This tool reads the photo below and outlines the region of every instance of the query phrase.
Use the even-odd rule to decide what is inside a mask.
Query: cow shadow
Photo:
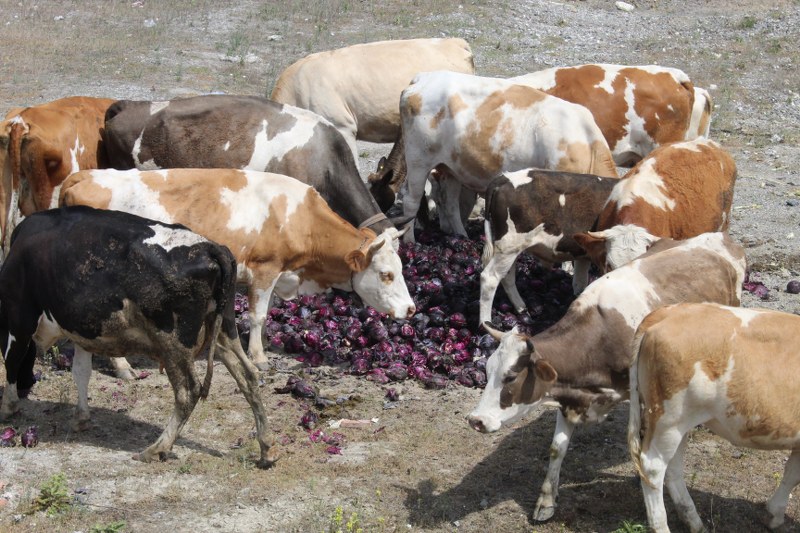
[[[140,452],[157,440],[166,425],[172,407],[159,413],[164,419],[155,424],[132,418],[123,411],[90,405],[91,427],[84,431],[75,431],[72,427],[75,406],[74,401],[62,402],[34,399],[20,401],[20,411],[1,424],[15,426],[20,432],[31,426],[38,426],[39,443],[78,443],[114,451],[122,451],[134,453]],[[221,458],[223,453],[191,439],[178,436],[174,445]],[[186,426],[191,425],[192,417],[190,416]],[[0,394],[5,391],[0,388]]]
[[[509,434],[481,461],[454,486],[441,490],[432,478],[421,480],[416,486],[396,485],[406,494],[405,505],[412,525],[426,529],[460,521],[469,515],[513,501],[526,516],[529,526],[537,526],[532,516],[549,461],[548,452],[555,424],[555,410],[546,410],[535,420]],[[552,521],[574,531],[614,531],[619,529],[624,521],[646,524],[647,518],[639,481],[631,463],[626,441],[628,406],[626,401],[613,410],[606,422],[579,426],[575,431],[562,466],[558,503]],[[749,531],[769,531],[765,524],[767,515],[763,502],[756,503],[736,497],[727,498],[701,490],[693,489],[690,484],[690,493],[705,524],[713,531],[737,529]],[[674,532],[688,531],[680,521],[667,494],[665,498],[670,525]],[[788,515],[783,531],[800,531],[800,524]],[[604,471],[618,466],[618,472]],[[692,473],[687,472],[687,484]]]

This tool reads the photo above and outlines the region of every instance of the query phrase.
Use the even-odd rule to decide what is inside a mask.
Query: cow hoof
[[[549,520],[553,517],[554,513],[554,506],[543,507],[537,506],[532,516],[534,521],[540,522],[544,522]]]
[[[133,371],[132,369],[122,369],[115,371],[115,376],[119,379],[126,381],[133,381],[137,379],[137,375]]]
[[[32,390],[32,388],[28,388],[24,389],[18,389],[18,397],[21,399],[27,399],[29,395]]]
[[[266,361],[262,362],[256,362],[255,364],[256,368],[260,371],[267,371],[271,369],[271,365]]]

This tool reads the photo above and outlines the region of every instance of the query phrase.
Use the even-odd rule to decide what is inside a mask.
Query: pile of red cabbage
[[[399,254],[404,266],[403,274],[418,311],[410,320],[395,320],[369,306],[363,307],[354,293],[335,291],[320,295],[306,295],[294,300],[285,301],[275,298],[264,328],[268,350],[289,353],[308,366],[341,365],[350,373],[382,384],[416,378],[430,388],[444,388],[450,379],[466,386],[482,387],[486,384],[485,364],[498,342],[478,329],[479,296],[482,242],[482,224],[472,223],[469,227],[470,238],[443,234],[439,232],[417,232],[417,243],[401,244]],[[559,269],[542,268],[530,255],[522,254],[517,261],[517,285],[529,311],[516,315],[501,287],[497,290],[492,315],[494,325],[504,331],[518,326],[520,331],[533,334],[545,329],[561,318],[573,299],[571,277]],[[236,294],[237,323],[244,344],[249,334],[249,320],[246,297]]]

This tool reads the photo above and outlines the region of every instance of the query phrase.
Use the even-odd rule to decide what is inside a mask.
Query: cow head
[[[573,238],[586,252],[594,264],[604,273],[611,271],[631,261],[646,252],[651,245],[659,239],[640,226],[629,224],[614,226],[606,230],[600,231],[576,233]]]
[[[414,303],[409,294],[402,272],[402,265],[397,250],[402,232],[390,227],[373,240],[366,252],[358,249],[349,252],[344,258],[352,273],[352,288],[361,298],[364,303],[395,318],[410,318],[416,311]]]
[[[396,199],[396,195],[400,185],[395,179],[395,175],[393,167],[387,164],[386,158],[382,157],[379,162],[376,171],[368,176],[368,180],[370,192],[376,201],[381,210],[385,213],[394,205]]]
[[[556,382],[557,373],[550,363],[537,354],[531,338],[525,335],[519,334],[516,328],[506,333],[498,332],[484,323],[484,327],[501,343],[488,360],[486,365],[487,383],[477,406],[467,417],[470,426],[481,432],[495,432],[503,425],[513,423],[531,412],[539,405]]]

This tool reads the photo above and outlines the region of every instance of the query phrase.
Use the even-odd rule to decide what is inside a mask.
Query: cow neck
[[[316,228],[336,228],[332,231],[319,231],[319,235],[312,248],[312,256],[306,267],[306,277],[312,277],[323,282],[322,285],[344,284],[352,281],[352,271],[345,262],[345,256],[350,252],[365,246],[374,239],[374,232],[366,229],[358,230],[333,212],[328,210],[329,217],[321,217],[315,222]]]
[[[557,372],[557,380],[549,395],[564,406],[589,407],[583,398],[588,394],[599,393],[601,389],[617,388],[628,389],[625,383],[630,358],[627,348],[632,341],[633,332],[627,325],[621,315],[613,316],[614,310],[602,317],[591,307],[586,309],[571,309],[560,321],[532,338],[536,355],[548,361]]]

